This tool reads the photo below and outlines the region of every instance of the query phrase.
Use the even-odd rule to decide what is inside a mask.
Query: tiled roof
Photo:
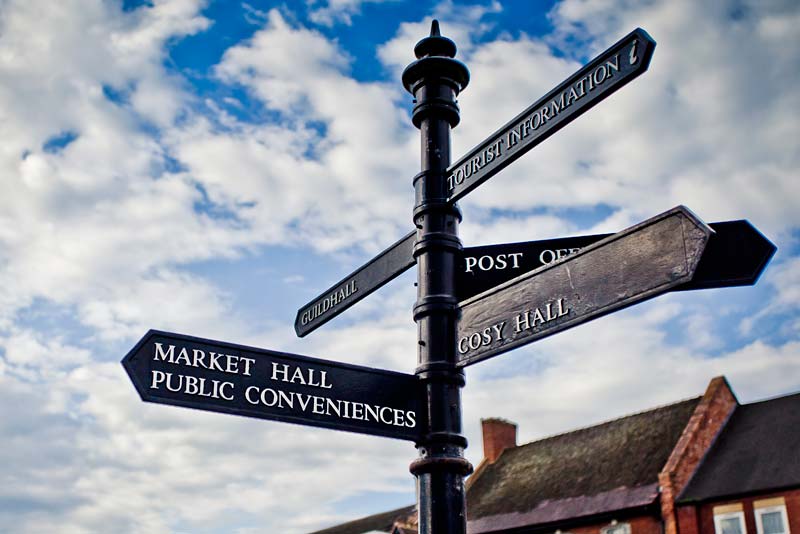
[[[652,504],[658,496],[658,474],[665,464],[700,399],[695,398],[534,442],[506,450],[495,463],[485,466],[479,478],[472,483],[468,496],[468,517],[471,532],[491,532],[495,525],[505,528],[527,524],[539,524]]]
[[[750,493],[800,486],[800,393],[779,398],[738,406],[720,435],[709,451],[699,468],[679,498],[679,502],[696,502]]]
[[[416,510],[416,505],[411,505],[402,508],[366,517],[353,521],[311,533],[312,534],[364,534],[370,532],[384,532],[389,533],[396,520],[403,521]]]
[[[658,498],[658,473],[662,469],[699,401],[698,397],[505,450],[496,462],[485,466],[471,484],[467,495],[469,532],[489,532],[501,528],[549,522],[606,512],[650,505]],[[414,505],[401,509],[372,516],[317,532],[312,534],[362,534],[372,531],[389,532],[395,520],[401,520],[414,511]]]

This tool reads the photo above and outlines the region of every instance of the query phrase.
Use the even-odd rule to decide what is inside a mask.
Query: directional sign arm
[[[692,280],[680,286],[675,290],[690,290],[754,285],[778,248],[746,220],[736,220],[713,223],[709,225],[714,231],[705,250]]]
[[[613,234],[598,234],[524,242],[499,244],[464,248],[458,262],[456,275],[458,298],[460,302],[475,296],[526,273],[563,259]],[[776,251],[776,247],[746,220],[712,222],[708,224],[714,232],[711,236],[692,279],[674,289],[675,291],[744,286],[754,285]]]
[[[150,330],[122,360],[122,364],[143,401],[228,414],[307,425],[414,441],[418,440],[425,425],[424,395],[420,381],[415,376],[309,357],[166,332]]]
[[[587,247],[564,260],[535,270],[461,303],[461,313],[457,328],[457,348],[460,367],[471,364],[666,292],[692,279],[712,230],[685,208],[678,207]]]
[[[585,66],[513,119],[452,165],[447,172],[447,183],[450,203],[456,201],[592,107],[647,70],[656,43],[643,29],[636,29],[590,62]]]
[[[347,309],[351,306],[398,276],[415,264],[412,253],[416,232],[412,231],[365,264],[298,310],[294,324],[296,333],[299,337],[303,337]]]
[[[562,259],[613,234],[597,234],[545,240],[464,248],[459,257],[456,287],[459,301],[464,301],[521,275]],[[692,279],[673,289],[678,291],[754,285],[776,251],[776,247],[746,220],[735,220],[709,223],[713,233]],[[387,283],[415,264],[412,251],[416,233],[412,231],[373,259],[333,286],[299,311],[295,322],[295,330],[299,336],[304,336]],[[313,315],[315,306],[319,306],[320,315],[303,324],[303,314],[310,309]],[[335,294],[348,296],[328,306],[327,311],[322,312],[326,300]]]

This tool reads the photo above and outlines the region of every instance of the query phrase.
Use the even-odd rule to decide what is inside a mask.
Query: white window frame
[[[758,534],[763,534],[763,527],[762,514],[769,513],[780,512],[781,514],[784,526],[784,530],[783,534],[791,534],[788,519],[787,512],[785,504],[782,504],[773,506],[754,508],[757,530]]]
[[[725,519],[738,518],[740,522],[742,534],[747,534],[747,530],[744,513],[743,511],[732,511],[734,512],[729,512],[714,514],[714,518],[715,534],[722,534],[722,530],[720,522]]]

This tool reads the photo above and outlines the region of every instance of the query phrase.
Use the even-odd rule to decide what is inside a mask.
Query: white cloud
[[[770,301],[759,307],[758,312],[751,316],[743,319],[740,325],[740,331],[747,336],[761,321],[781,321],[780,316],[797,317],[800,306],[800,258],[792,257],[777,265],[772,266],[764,278],[775,288],[775,295]],[[796,337],[800,332],[800,323],[796,319],[792,321],[786,321],[784,325],[784,335]]]
[[[209,124],[198,122],[174,136],[175,152],[207,189],[213,201],[226,205],[253,202],[253,209],[236,210],[269,240],[307,243],[322,250],[341,248],[353,242],[374,249],[376,234],[402,235],[410,216],[398,199],[410,199],[416,134],[406,122],[404,113],[394,106],[401,89],[383,84],[355,82],[344,73],[351,59],[339,48],[314,31],[292,27],[276,9],[268,13],[268,24],[247,43],[229,48],[216,71],[226,82],[242,85],[269,108],[280,112],[282,119],[278,125],[242,125],[233,133],[212,131]],[[298,64],[291,55],[275,53],[279,50],[303,50],[304,61]]]
[[[739,24],[729,24],[724,8],[690,2],[631,4],[622,9],[606,10],[600,3],[564,2],[553,15],[559,29],[573,36],[578,23],[582,35],[591,37],[597,53],[639,25],[646,29],[658,43],[649,71],[497,176],[495,187],[483,186],[465,200],[489,208],[529,207],[603,203],[628,212],[627,224],[684,202],[708,220],[747,217],[772,234],[799,223],[793,200],[800,191],[793,176],[798,164],[795,139],[800,138],[798,123],[786,110],[798,107],[798,94],[790,89],[797,83],[797,48],[785,45],[798,37],[759,30],[766,15],[755,10]],[[454,131],[455,158],[530,104],[579,67],[580,62],[553,58],[545,41],[523,37],[508,42],[498,41],[486,44],[465,59],[472,70],[472,83],[460,97],[464,123]]]
[[[0,454],[0,522],[22,532],[305,531],[353,518],[340,505],[374,492],[414,494],[407,466],[417,453],[408,443],[141,403],[119,365],[120,349],[152,327],[409,372],[415,367],[412,277],[372,295],[309,338],[295,339],[289,321],[251,320],[236,308],[238,294],[192,268],[199,261],[225,259],[281,266],[261,245],[292,245],[325,254],[358,256],[381,250],[411,229],[412,178],[418,169],[418,133],[408,122],[411,97],[396,83],[355,81],[348,71],[357,59],[333,40],[292,21],[290,14],[249,12],[250,22],[264,24],[249,41],[233,43],[213,72],[216,82],[241,88],[267,111],[261,121],[241,122],[244,101],[199,99],[182,76],[164,66],[171,41],[212,27],[201,14],[204,2],[162,1],[126,13],[108,2],[60,2],[43,11],[35,2],[4,2],[0,24],[0,327],[0,433],[7,442]],[[472,83],[459,98],[463,122],[453,133],[454,160],[570,74],[586,59],[640,24],[659,41],[650,71],[464,199],[463,239],[467,245],[616,230],[682,202],[706,219],[749,218],[784,250],[751,297],[666,297],[467,369],[464,417],[474,463],[480,453],[478,417],[501,416],[520,422],[522,441],[702,393],[710,377],[725,373],[743,401],[798,389],[797,257],[788,253],[797,226],[797,119],[798,10],[789,3],[746,3],[735,17],[718,5],[678,1],[639,3],[564,1],[551,15],[557,32],[545,37],[506,33],[482,43],[499,2],[468,7],[445,1],[432,10],[472,71]],[[397,74],[411,61],[414,43],[429,33],[429,19],[400,23],[396,35],[379,49],[379,60]],[[316,24],[348,24],[363,2],[308,3]],[[605,204],[602,220],[569,221],[559,208],[580,209]],[[269,274],[305,291],[316,282],[286,270]],[[51,307],[70,319],[57,327],[32,311]],[[44,143],[69,131],[76,137],[64,147],[45,150]],[[770,340],[754,337],[760,326],[772,327]],[[169,173],[172,157],[182,170]]]
[[[245,524],[243,516],[262,526],[267,519],[271,530],[290,532],[316,520],[336,517],[332,505],[319,505],[316,512],[308,510],[308,502],[323,502],[330,497],[330,487],[339,487],[342,495],[374,491],[409,491],[410,481],[404,472],[410,460],[408,443],[389,441],[376,448],[374,438],[218,415],[140,403],[118,363],[81,363],[52,383],[28,385],[7,375],[0,375],[4,402],[15,402],[19,409],[4,416],[0,424],[9,441],[1,454],[4,468],[1,498],[26,501],[29,507],[15,510],[12,516],[19,532],[37,532],[48,528],[70,533],[110,530],[122,532],[180,531],[180,525],[193,532],[213,525],[230,532]],[[365,463],[375,465],[370,477],[349,477]],[[56,397],[69,399],[71,408],[56,410],[48,407]],[[0,512],[1,524],[10,524],[11,518]]]
[[[540,342],[529,348],[510,353],[468,369],[469,386],[465,391],[465,419],[472,445],[468,452],[473,462],[480,461],[480,441],[479,418],[503,417],[519,423],[521,443],[702,394],[711,377],[726,375],[741,402],[749,402],[773,395],[777,391],[796,391],[800,386],[798,379],[800,342],[792,341],[777,345],[756,341],[736,350],[712,356],[699,347],[675,346],[664,337],[664,327],[687,311],[683,305],[671,306],[661,300],[603,318]]]
[[[231,225],[210,220],[192,209],[201,198],[191,181],[178,175],[164,175],[165,148],[139,125],[148,122],[168,126],[188,97],[162,65],[167,40],[204,29],[210,21],[198,16],[200,2],[162,2],[125,14],[105,2],[63,2],[43,12],[35,3],[10,2],[5,5],[0,41],[5,52],[0,59],[0,105],[4,119],[0,127],[3,149],[0,155],[0,172],[3,188],[14,193],[0,198],[0,245],[3,315],[5,320],[38,297],[69,305],[126,286],[155,267],[229,253],[240,243]],[[42,144],[65,131],[75,132],[74,140],[61,148],[46,152]],[[128,93],[127,103],[113,103],[104,96],[104,84]]]
[[[378,47],[377,54],[383,64],[395,73],[394,79],[399,79],[403,69],[415,59],[413,52],[415,44],[421,39],[430,35],[432,18],[440,21],[440,30],[442,35],[454,41],[457,45],[457,59],[461,59],[475,47],[474,42],[492,28],[492,24],[484,20],[485,15],[503,11],[501,3],[496,1],[490,2],[484,5],[478,4],[467,6],[454,4],[451,0],[445,0],[436,5],[431,18],[426,18],[421,21],[401,23],[395,37]]]
[[[363,4],[372,3],[377,4],[385,2],[391,2],[397,0],[306,0],[309,10],[309,17],[311,21],[317,24],[330,27],[338,23],[342,23],[349,26],[352,24],[352,18],[360,13]]]

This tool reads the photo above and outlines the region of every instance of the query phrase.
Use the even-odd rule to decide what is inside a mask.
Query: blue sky
[[[756,287],[673,293],[470,367],[463,396],[467,455],[475,465],[481,460],[480,417],[503,417],[519,423],[521,443],[700,394],[713,376],[726,375],[742,403],[800,390],[800,145],[800,40],[797,2],[656,0],[645,2],[606,0],[431,2],[356,0],[285,2],[124,1],[72,0],[55,3],[0,0],[0,407],[0,530],[27,533],[52,532],[301,533],[414,502],[414,483],[407,470],[417,451],[406,442],[142,403],[118,361],[151,328],[405,372],[415,370],[414,271],[403,275],[306,338],[297,339],[292,326],[297,309],[410,230],[419,135],[410,122],[411,98],[400,85],[400,74],[436,16],[471,72],[472,82],[459,98],[462,122],[452,133],[454,161],[600,52],[638,26],[658,42],[649,71],[474,191],[460,203],[465,216],[459,232],[466,246],[618,231],[682,203],[707,222],[747,218],[778,246],[778,252]]]

